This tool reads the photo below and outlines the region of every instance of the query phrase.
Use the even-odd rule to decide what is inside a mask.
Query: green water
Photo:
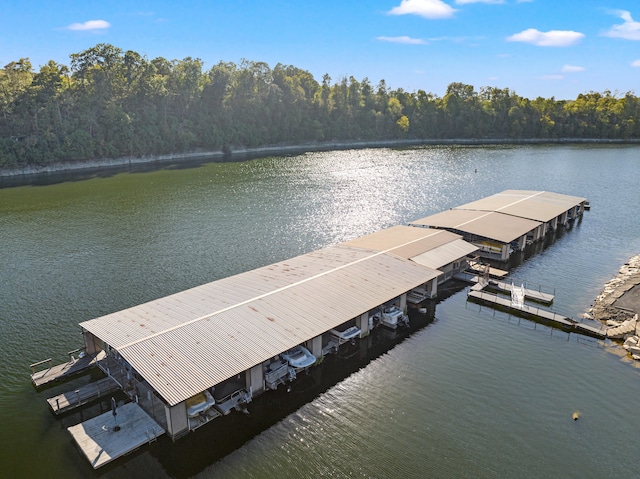
[[[436,147],[396,150],[356,150],[259,159],[241,163],[217,163],[147,172],[112,173],[84,180],[0,189],[0,469],[3,477],[320,477],[634,477],[640,475],[635,444],[640,421],[634,406],[640,391],[639,369],[604,344],[508,317],[466,302],[463,291],[437,304],[434,322],[321,394],[299,394],[300,407],[270,421],[259,415],[209,425],[174,445],[164,440],[95,473],[75,447],[65,428],[101,411],[103,404],[57,419],[48,410],[45,398],[70,389],[74,383],[35,392],[29,381],[29,363],[50,357],[63,362],[66,352],[81,345],[79,322],[223,277],[422,217],[507,189],[546,190],[589,198],[593,209],[549,247],[520,266],[512,276],[556,288],[555,310],[576,318],[587,309],[604,284],[629,257],[640,252],[639,207],[640,147]],[[582,412],[580,421],[570,420],[574,410]]]

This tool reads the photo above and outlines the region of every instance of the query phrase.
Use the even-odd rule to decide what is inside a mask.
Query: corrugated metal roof
[[[413,226],[440,228],[450,228],[478,236],[496,240],[504,243],[508,243],[524,235],[538,227],[541,223],[535,221],[500,213],[458,209],[452,209],[417,220],[409,224]]]
[[[443,267],[478,250],[477,247],[461,239],[457,239],[452,242],[441,245],[431,250],[410,258],[414,262],[433,269],[438,269]]]
[[[197,287],[121,311],[81,323],[82,327],[116,349],[150,384],[170,405],[174,405],[202,391],[242,372],[296,345],[321,334],[411,289],[439,276],[441,272],[430,269],[403,258],[383,252],[343,246],[334,246]]]
[[[340,244],[346,246],[359,247],[379,251],[386,251],[408,259],[429,251],[433,250],[441,246],[461,239],[461,236],[445,230],[418,228],[400,225],[391,227],[383,230],[342,243]],[[461,257],[465,257],[464,253]]]
[[[503,192],[454,208],[464,210],[493,211],[542,222],[547,222],[587,200],[583,198],[544,191],[514,190],[507,190]]]

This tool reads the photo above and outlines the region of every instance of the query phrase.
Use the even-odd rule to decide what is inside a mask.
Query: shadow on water
[[[70,182],[78,182],[98,178],[108,178],[125,173],[146,173],[158,171],[174,171],[195,169],[211,163],[239,163],[275,155],[281,158],[297,156],[307,150],[302,148],[298,150],[294,150],[267,154],[259,152],[252,153],[246,152],[191,158],[160,160],[139,163],[135,162],[112,166],[99,166],[48,172],[44,171],[36,173],[10,176],[0,176],[0,189],[24,186],[46,186]]]
[[[248,406],[248,413],[234,412],[216,419],[175,442],[163,435],[156,443],[144,447],[132,455],[137,455],[147,451],[154,457],[169,476],[177,478],[192,477],[241,447],[253,438],[279,422],[348,377],[431,323],[435,320],[436,300],[421,303],[420,309],[409,309],[410,326],[393,331],[380,326],[354,344],[347,343],[341,346],[337,354],[327,356],[321,364],[301,374],[289,387],[282,385],[275,391],[268,391],[254,399]],[[96,473],[101,476],[112,472],[122,465],[122,461],[114,461]],[[439,298],[438,302],[462,289],[464,285],[456,285]]]
[[[315,399],[351,375],[386,353],[412,335],[434,322],[436,305],[465,289],[468,285],[455,279],[439,286],[438,299],[426,301],[415,308],[409,308],[410,325],[406,328],[390,330],[380,326],[354,344],[343,344],[337,354],[327,356],[321,364],[300,375],[289,387],[282,385],[275,391],[269,391],[255,398],[248,406],[248,413],[233,412],[217,419],[174,442],[164,435],[157,442],[133,452],[126,458],[119,459],[92,473],[95,477],[110,476],[123,467],[123,463],[148,452],[171,478],[188,478],[200,473]],[[580,224],[579,221],[566,228],[562,227],[543,241],[528,246],[525,251],[514,254],[508,263],[495,263],[495,267],[511,271],[521,265],[531,257],[542,252],[561,239]],[[109,398],[105,398],[81,410],[62,415],[59,420],[65,428],[111,410]],[[492,317],[505,318],[510,322],[513,316],[494,312]],[[84,464],[82,473],[86,473],[91,470],[89,464]],[[125,396],[121,394],[116,396],[119,401],[125,401]],[[553,335],[554,328],[545,328],[549,334]],[[533,324],[533,328],[537,329],[536,322],[526,322],[522,324]],[[196,162],[189,167],[198,167]],[[181,168],[186,167],[181,164],[175,166]],[[516,324],[521,325],[519,317]]]
[[[39,172],[39,173],[0,177],[0,189],[24,186],[47,186],[69,182],[81,182],[87,180],[99,178],[108,178],[125,173],[145,173],[162,170],[173,171],[199,168],[208,163],[217,162],[244,161],[244,160],[222,156],[218,157],[194,159],[158,161],[146,163],[129,163],[121,165],[105,167],[106,166],[84,168],[77,170],[63,170],[55,172]]]
[[[565,236],[570,234],[574,228],[579,228],[582,221],[582,216],[579,216],[576,220],[571,222],[566,226],[560,226],[554,231],[546,235],[543,240],[527,245],[524,250],[513,252],[506,263],[490,259],[482,258],[482,262],[490,264],[492,267],[510,272],[512,272],[531,258],[540,254],[555,244],[561,241]]]

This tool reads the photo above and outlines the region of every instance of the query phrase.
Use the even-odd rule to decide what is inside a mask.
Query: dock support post
[[[317,358],[321,358],[322,356],[322,336],[320,335],[321,336],[317,336],[312,339],[308,341],[309,349],[310,349],[312,354]]]
[[[368,316],[369,316],[368,312],[363,314],[356,319],[356,325],[361,331],[360,336],[361,338],[367,336],[369,333],[369,325]]]

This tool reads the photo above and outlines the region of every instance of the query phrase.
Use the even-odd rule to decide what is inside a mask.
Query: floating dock
[[[111,411],[100,415],[84,422],[68,428],[68,430],[82,452],[87,458],[95,470],[117,458],[132,452],[144,444],[153,442],[166,431],[135,403],[129,403],[117,408],[115,418]]]
[[[549,293],[545,293],[541,291],[523,287],[521,287],[525,299],[531,300],[540,303],[547,304],[551,304],[554,299],[554,295]],[[498,281],[489,281],[487,288],[490,289],[496,289],[500,291],[510,293],[513,283],[509,283]]]
[[[492,267],[486,264],[484,264],[478,261],[469,261],[469,269],[472,270],[478,274],[483,274],[488,273],[489,276],[495,278],[503,278],[508,275],[508,271]]]
[[[457,279],[466,281],[474,284],[471,289],[473,291],[480,291],[484,289],[493,289],[504,293],[511,294],[512,288],[512,283],[502,282],[504,281],[488,280],[481,277],[467,273],[460,273],[455,276]],[[524,296],[526,299],[545,304],[551,304],[554,299],[554,295],[549,293],[545,293],[541,291],[523,287]]]
[[[492,293],[470,290],[467,297],[476,302],[488,304],[499,309],[505,310],[511,313],[544,321],[561,328],[590,336],[598,338],[605,338],[606,334],[605,329],[579,322],[554,312],[525,304],[516,304],[511,300]]]
[[[54,414],[58,415],[76,408],[105,396],[120,389],[120,385],[110,376],[105,378],[78,388],[72,391],[67,392],[47,399],[49,406]]]
[[[54,366],[52,366],[52,358],[29,365],[32,368],[31,381],[36,388],[41,387],[47,384],[68,379],[73,376],[81,373],[97,365],[97,362],[106,357],[105,351],[101,351],[96,355],[91,355],[87,354],[82,357],[76,359],[69,353],[71,359],[66,363]],[[35,371],[36,368],[48,363],[48,368],[43,370]]]

